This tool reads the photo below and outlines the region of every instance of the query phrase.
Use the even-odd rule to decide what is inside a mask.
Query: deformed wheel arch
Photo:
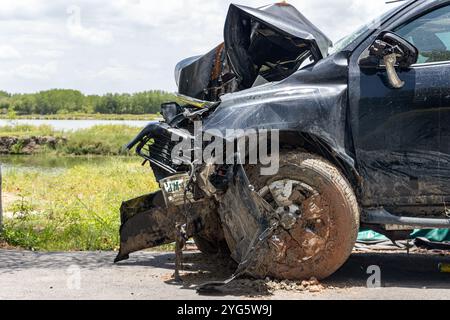
[[[337,167],[346,178],[353,188],[356,194],[360,191],[362,180],[361,176],[355,167],[355,163],[352,157],[348,155],[345,157],[340,153],[335,150],[332,146],[323,139],[315,135],[309,133],[294,131],[280,131],[280,150],[286,150],[299,149],[322,157],[330,162]]]
[[[317,155],[327,160],[338,168],[348,181],[356,194],[360,193],[362,185],[362,178],[355,166],[355,161],[353,156],[340,152],[323,138],[313,134],[299,131],[287,130],[281,130],[279,133],[280,151],[292,150],[295,149]],[[234,140],[244,138],[241,136],[234,139]],[[248,154],[245,155],[247,158]]]

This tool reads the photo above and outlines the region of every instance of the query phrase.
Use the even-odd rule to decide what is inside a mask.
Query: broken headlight
[[[183,113],[183,108],[175,102],[170,102],[172,103],[165,103],[161,105],[161,113],[164,119],[167,123],[169,123],[178,115],[182,113]]]

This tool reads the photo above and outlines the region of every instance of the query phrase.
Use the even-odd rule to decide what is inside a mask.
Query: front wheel
[[[285,152],[280,155],[280,169],[277,175],[271,176],[260,176],[259,166],[253,166],[246,169],[250,180],[260,195],[273,207],[280,225],[266,244],[265,253],[261,261],[250,270],[252,275],[259,277],[272,277],[280,279],[308,279],[312,277],[319,279],[327,278],[338,270],[348,259],[356,242],[359,226],[359,208],[352,187],[338,169],[326,160],[315,155],[301,152]]]

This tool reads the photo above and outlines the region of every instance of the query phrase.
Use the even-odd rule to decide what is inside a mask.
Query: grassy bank
[[[37,147],[30,153],[41,153],[63,155],[123,155],[128,154],[121,148],[129,141],[138,134],[141,129],[133,127],[121,125],[103,125],[76,131],[65,132],[55,130],[50,126],[11,125],[0,127],[0,138],[5,137],[16,137],[21,139],[11,146],[3,153],[20,154],[29,149],[26,145],[26,139],[30,137],[51,137],[60,138],[60,142],[54,145]]]
[[[29,120],[27,119],[36,120],[126,120],[151,121],[160,118],[160,115],[156,114],[144,114],[140,115],[132,114],[104,114],[74,113],[69,114],[57,114],[41,115],[37,114],[25,115],[14,115],[13,119],[19,119]],[[11,119],[11,116],[8,116],[8,114],[0,114],[0,119]]]
[[[37,126],[27,125],[10,125],[6,126],[0,126],[0,137],[17,136],[15,137],[38,136],[63,136],[63,132],[59,132],[55,130],[51,126],[45,125]]]
[[[122,201],[155,191],[158,187],[148,167],[141,167],[139,159],[105,158],[105,162],[82,163],[71,168],[62,170],[43,170],[39,169],[25,170],[12,169],[4,176],[4,192],[14,199],[4,208],[8,216],[5,220],[4,238],[8,244],[29,249],[54,251],[65,250],[113,250],[118,248],[119,242],[119,209]]]

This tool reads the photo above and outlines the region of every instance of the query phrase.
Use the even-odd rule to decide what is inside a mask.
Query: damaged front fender
[[[271,83],[240,92],[222,96],[220,105],[207,117],[203,121],[203,132],[209,131],[220,132],[220,137],[227,141],[233,141],[239,138],[236,134],[248,130],[276,130],[282,132],[296,132],[316,137],[322,141],[350,168],[354,168],[355,164],[353,159],[348,152],[349,147],[352,143],[352,132],[346,129],[349,121],[347,105],[348,105],[348,57],[346,53],[339,53],[322,60],[315,65],[303,70],[298,71],[289,78],[280,82]]]

